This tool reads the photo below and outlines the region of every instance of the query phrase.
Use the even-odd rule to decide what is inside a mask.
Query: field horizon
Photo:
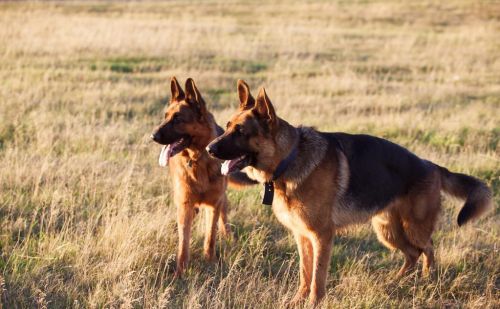
[[[197,218],[193,232],[190,265],[182,280],[173,280],[177,242],[174,204],[167,170],[157,165],[160,147],[148,137],[161,120],[170,95],[169,79],[175,75],[181,84],[192,76],[219,125],[223,127],[238,105],[236,79],[246,80],[255,96],[263,85],[280,116],[294,125],[312,126],[320,130],[370,134],[386,138],[441,166],[482,179],[493,191],[494,209],[477,221],[458,229],[456,219],[463,202],[443,195],[443,211],[433,238],[438,269],[427,279],[418,272],[400,280],[393,279],[403,262],[402,254],[389,251],[379,243],[369,223],[350,228],[335,238],[323,308],[500,308],[499,206],[500,192],[500,4],[490,1],[454,0],[443,3],[435,1],[295,1],[188,1],[156,2],[0,2],[0,274],[0,308],[282,308],[294,294],[298,284],[298,253],[292,236],[261,203],[261,186],[240,190],[229,189],[229,220],[238,238],[230,241],[217,237],[217,263],[206,263],[202,255],[202,220]]]

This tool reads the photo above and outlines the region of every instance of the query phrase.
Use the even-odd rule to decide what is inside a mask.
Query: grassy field
[[[495,209],[480,221],[459,229],[455,222],[461,202],[448,198],[434,239],[438,268],[433,279],[426,279],[417,274],[397,282],[393,279],[403,260],[399,253],[391,253],[378,242],[368,223],[336,237],[324,308],[437,307],[500,308],[499,202],[500,198],[500,3],[493,1],[379,1],[319,1],[306,3],[232,1],[228,3],[177,1],[162,3],[0,3],[0,295],[4,308],[130,307],[203,308],[281,308],[294,293],[298,283],[298,256],[293,238],[277,221],[269,208],[260,205],[260,186],[241,191],[230,190],[231,222],[239,240],[218,242],[219,263],[209,264],[203,261],[201,220],[197,220],[192,243],[192,262],[184,280],[174,281],[172,276],[177,242],[175,214],[167,171],[156,164],[160,147],[148,140],[153,127],[160,122],[169,94],[169,78],[175,74],[181,81],[193,76],[219,123],[224,125],[237,106],[236,79],[246,79],[256,94],[258,86],[264,85],[279,114],[294,124],[312,125],[322,130],[360,132],[386,137],[439,164],[483,179],[494,189]]]

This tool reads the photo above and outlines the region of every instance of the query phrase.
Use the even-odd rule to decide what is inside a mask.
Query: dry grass
[[[500,6],[493,1],[397,1],[321,1],[304,4],[231,2],[105,3],[0,3],[0,271],[1,300],[6,308],[25,307],[190,307],[194,308],[251,307],[274,308],[282,306],[297,287],[298,256],[292,238],[259,201],[259,188],[230,192],[232,223],[240,238],[235,242],[219,242],[217,252],[221,259],[217,265],[206,264],[201,257],[202,233],[199,224],[194,234],[192,264],[184,280],[172,281],[173,255],[176,249],[175,219],[166,170],[156,165],[159,147],[148,141],[149,132],[159,121],[167,98],[169,76],[194,77],[220,123],[224,124],[236,106],[235,79],[245,78],[254,89],[265,84],[279,114],[296,124],[314,125],[321,129],[376,134],[405,145],[418,154],[454,170],[476,175],[489,183],[495,191],[495,204],[500,203]],[[460,203],[446,199],[445,211],[434,239],[439,266],[434,280],[413,276],[400,282],[391,281],[402,261],[400,254],[392,254],[378,243],[369,226],[358,227],[336,239],[325,307],[500,307],[499,207],[478,223],[458,230],[455,221]]]

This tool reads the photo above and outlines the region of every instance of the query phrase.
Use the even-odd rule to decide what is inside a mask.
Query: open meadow
[[[294,240],[266,206],[261,205],[261,186],[229,191],[231,223],[239,239],[232,241],[218,239],[216,252],[220,260],[213,265],[202,260],[203,220],[197,219],[193,233],[191,263],[183,280],[173,280],[177,239],[174,207],[167,170],[157,165],[160,147],[148,138],[161,119],[170,95],[169,80],[174,74],[182,84],[188,76],[194,78],[212,113],[223,127],[238,105],[236,79],[246,79],[254,94],[264,85],[279,115],[295,125],[303,124],[323,130],[370,134],[385,137],[444,167],[484,179],[494,190],[495,209],[478,221],[459,229],[455,221],[462,202],[444,196],[444,208],[434,239],[438,267],[431,279],[417,273],[398,281],[393,279],[404,259],[399,253],[392,253],[379,243],[369,223],[355,227],[336,237],[323,308],[440,308],[500,308],[500,3],[495,1],[453,0],[449,1],[360,1],[256,2],[242,1],[96,2],[0,2],[0,298],[4,308],[280,308],[293,296],[298,284],[298,254]]]

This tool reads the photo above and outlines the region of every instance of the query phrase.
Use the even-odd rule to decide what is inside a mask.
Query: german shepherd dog
[[[230,228],[227,221],[228,203],[225,192],[227,185],[227,178],[220,173],[221,161],[211,157],[206,153],[205,148],[210,142],[223,132],[222,128],[217,125],[212,114],[207,111],[205,102],[192,79],[187,79],[185,86],[186,92],[185,94],[174,76],[171,80],[171,98],[165,113],[164,120],[154,131],[151,137],[157,143],[164,145],[160,154],[159,163],[162,167],[168,165],[173,185],[174,199],[177,206],[177,219],[179,240],[175,276],[180,277],[186,269],[189,258],[189,245],[193,220],[200,207],[205,208],[206,216],[206,231],[204,243],[204,257],[211,262],[215,257],[215,243],[217,224],[223,236],[230,236]],[[230,176],[231,180],[235,185],[245,185],[253,183],[246,175],[241,173]]]
[[[256,101],[252,96],[246,83],[238,80],[238,91],[240,102],[239,111],[228,121],[226,132],[210,143],[207,148],[210,155],[227,161],[223,165],[223,172],[230,173],[244,168],[248,176],[263,183],[275,190],[273,210],[279,221],[292,231],[297,243],[300,259],[300,285],[291,305],[309,296],[310,303],[316,304],[325,294],[326,279],[332,246],[335,232],[350,225],[364,222],[371,219],[378,238],[388,248],[401,250],[406,259],[397,276],[402,276],[414,267],[419,257],[423,254],[423,270],[426,274],[434,263],[433,244],[431,238],[441,206],[440,190],[467,201],[458,216],[458,224],[462,225],[484,213],[492,204],[492,193],[484,183],[473,177],[452,172],[429,161],[420,158],[406,149],[387,140],[367,135],[355,135],[344,133],[324,133],[308,127],[295,127],[277,116],[274,108],[264,89],[260,89]]]

